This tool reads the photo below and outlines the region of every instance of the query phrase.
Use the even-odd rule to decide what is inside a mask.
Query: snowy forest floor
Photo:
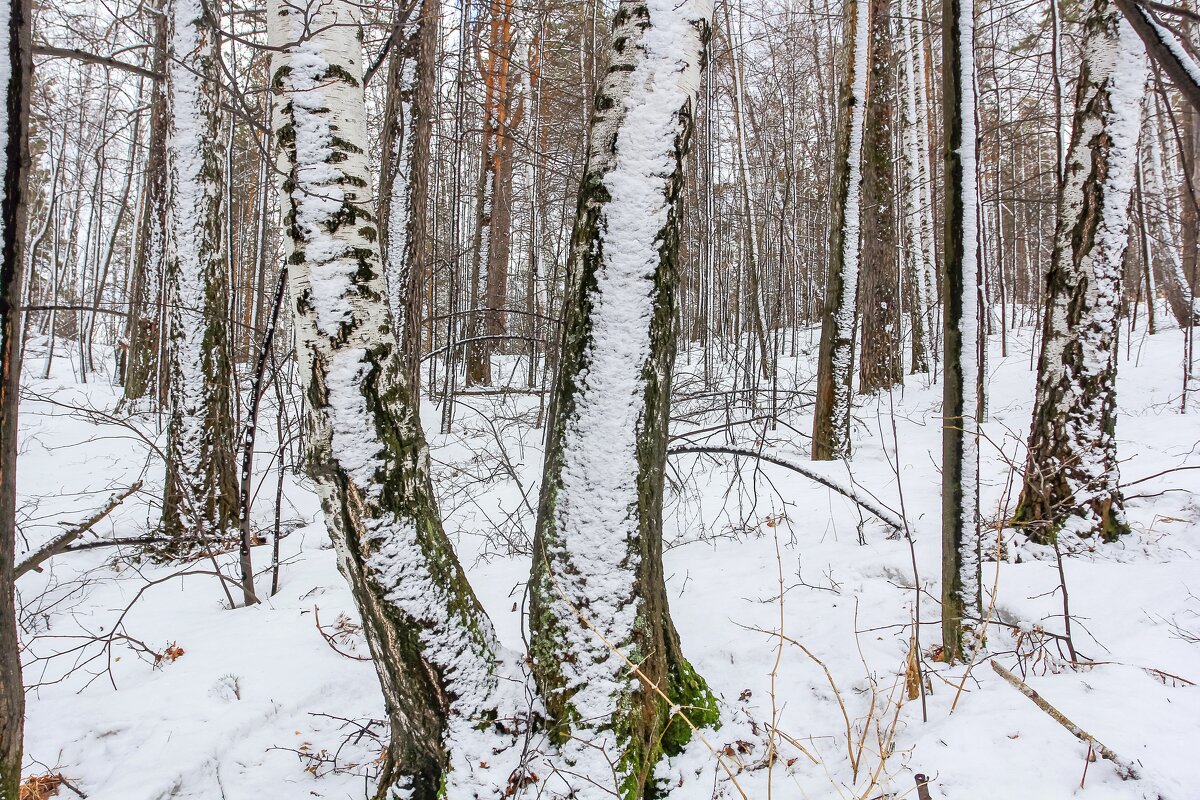
[[[1075,648],[1087,667],[1066,667],[1062,594],[1057,563],[1008,541],[1003,562],[985,561],[983,579],[991,613],[985,655],[970,668],[939,664],[930,654],[938,641],[940,385],[910,375],[903,390],[860,400],[855,412],[856,453],[851,464],[807,462],[816,333],[805,330],[778,383],[782,423],[773,431],[756,422],[733,427],[732,446],[757,448],[868,492],[907,521],[915,546],[835,492],[793,471],[723,455],[678,455],[671,458],[665,565],[671,609],[688,657],[722,700],[723,727],[705,734],[735,775],[731,781],[700,744],[661,769],[675,798],[838,798],[915,797],[914,773],[928,774],[932,798],[1194,797],[1200,777],[1200,654],[1200,471],[1174,471],[1128,487],[1128,514],[1135,532],[1114,545],[1079,548],[1063,560]],[[344,654],[365,656],[350,594],[339,573],[312,488],[289,473],[284,480],[281,590],[259,606],[231,609],[208,559],[182,565],[137,561],[132,550],[102,548],[57,557],[19,580],[28,706],[25,773],[61,772],[93,800],[368,798],[385,715],[372,664],[334,652],[316,621]],[[144,478],[146,486],[101,523],[88,539],[143,536],[157,520],[162,474],[156,418],[115,412],[118,391],[99,373],[84,385],[60,348],[50,380],[42,380],[44,343],[30,342],[21,422],[18,551],[30,550],[103,505],[109,494]],[[459,401],[453,435],[437,435],[438,408],[424,405],[443,513],[474,586],[506,647],[522,652],[521,612],[542,458],[536,396],[472,395]],[[1120,361],[1117,434],[1125,483],[1200,462],[1200,407],[1180,416],[1182,335],[1171,329],[1150,337],[1137,329]],[[986,525],[1014,504],[1033,398],[1029,331],[1011,334],[1006,359],[993,337],[981,477]],[[699,380],[699,355],[680,354],[674,444],[731,445],[722,423],[762,416],[766,408],[726,407]],[[1087,764],[1088,748],[993,672],[988,658],[1016,672],[1072,721],[1140,768],[1141,780],[1123,780],[1107,760]],[[270,539],[276,482],[273,409],[266,409],[257,463],[255,526]],[[921,663],[925,699],[906,700],[914,616],[914,561],[919,574]],[[567,777],[545,772],[518,794],[565,793]],[[257,570],[269,566],[270,543],[253,550]],[[233,575],[237,553],[216,558]],[[778,758],[767,767],[772,727]],[[270,574],[258,575],[259,593],[269,590]]]

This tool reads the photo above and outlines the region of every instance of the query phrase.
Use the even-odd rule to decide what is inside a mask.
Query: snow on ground
[[[984,584],[996,588],[987,655],[1024,678],[1055,707],[1118,754],[1140,763],[1141,780],[1122,780],[1108,761],[1085,762],[1088,749],[986,665],[944,667],[928,657],[938,640],[940,388],[915,375],[901,392],[859,400],[852,465],[815,465],[825,474],[869,492],[908,519],[915,548],[837,494],[781,467],[737,465],[727,456],[673,456],[666,564],[671,607],[688,656],[724,702],[724,727],[704,735],[726,765],[721,769],[701,742],[660,770],[682,800],[713,797],[866,798],[915,795],[913,773],[929,774],[932,798],[1193,797],[1200,770],[1193,754],[1200,731],[1200,676],[1200,472],[1176,471],[1129,487],[1129,516],[1136,532],[1116,545],[1071,554],[1064,562],[1075,649],[1095,666],[1071,671],[1055,634],[1064,632],[1057,563],[1010,545],[1004,564],[984,563]],[[352,626],[354,612],[310,488],[289,473],[284,485],[281,591],[261,606],[231,610],[208,560],[170,566],[128,558],[113,566],[113,547],[66,555],[21,578],[28,708],[26,773],[61,772],[94,800],[367,798],[384,708],[371,664],[336,653],[316,629],[316,615],[344,653],[366,653]],[[144,477],[147,486],[100,524],[91,538],[142,536],[156,520],[162,469],[153,449],[163,443],[155,417],[116,413],[117,392],[101,374],[82,385],[60,349],[51,379],[41,381],[41,344],[33,342],[26,368],[18,477],[23,552],[102,505],[109,494]],[[530,557],[518,551],[531,531],[542,456],[536,397],[492,394],[462,399],[452,436],[430,435],[447,527],[504,645],[521,651],[522,591]],[[1179,415],[1182,336],[1171,329],[1150,338],[1135,330],[1120,358],[1118,436],[1125,483],[1177,467],[1200,465],[1200,407]],[[987,521],[1016,496],[1008,463],[1021,464],[1033,393],[1029,336],[1013,334],[1006,359],[993,341],[982,503]],[[807,331],[780,387],[785,422],[773,431],[740,424],[735,441],[806,464],[815,333]],[[694,433],[725,421],[725,412],[700,414],[696,380],[702,358],[681,353],[677,432],[710,444],[727,443],[724,433]],[[921,579],[920,636],[927,698],[903,702],[914,611],[913,559]],[[255,525],[270,531],[275,488],[274,441],[264,435]],[[565,777],[544,773],[524,792],[564,788]],[[255,548],[255,567],[268,567],[270,545]],[[772,724],[778,757],[766,767]],[[735,407],[728,418],[747,419],[759,412]],[[436,429],[437,410],[426,405],[425,422]],[[232,574],[234,554],[216,558]]]

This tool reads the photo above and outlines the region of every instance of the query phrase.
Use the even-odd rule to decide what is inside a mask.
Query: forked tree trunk
[[[662,508],[671,376],[677,338],[677,282],[683,173],[712,11],[707,0],[622,0],[614,16],[608,71],[596,98],[588,158],[572,240],[560,365],[552,408],[530,587],[533,670],[554,725],[552,734],[578,773],[601,784],[579,781],[577,798],[610,797],[613,787],[606,783],[615,766],[618,795],[633,800],[655,795],[654,768],[663,753],[677,753],[692,733],[681,714],[699,726],[717,721],[716,702],[706,684],[685,659],[668,608],[662,564]]]
[[[421,343],[421,291],[429,269],[428,209],[431,142],[435,94],[435,61],[440,0],[421,0],[416,21],[402,25],[388,71],[388,92],[381,141],[380,213],[379,219],[389,298],[396,339],[400,345],[406,379],[415,404],[419,394]]]
[[[900,349],[900,313],[896,221],[896,189],[892,129],[894,119],[890,0],[871,0],[868,82],[862,155],[861,244],[860,298],[862,306],[859,392],[868,394],[893,387],[902,381],[903,373]]]
[[[300,371],[308,410],[305,426],[308,470],[316,483],[340,568],[351,587],[381,684],[392,729],[377,795],[432,800],[456,780],[470,781],[469,774],[448,774],[447,740],[476,728],[496,693],[493,628],[471,589],[442,526],[429,474],[429,453],[391,325],[370,179],[357,4],[332,0],[306,18],[291,4],[273,3],[268,15],[270,43],[278,49],[272,68],[271,87],[276,94],[273,128],[279,156],[280,191]]]
[[[1035,540],[1051,543],[1065,524],[1079,536],[1099,535],[1110,541],[1128,530],[1121,497],[1115,437],[1115,385],[1122,273],[1129,228],[1129,208],[1137,161],[1140,108],[1145,75],[1145,56],[1141,41],[1109,0],[1093,0],[1085,24],[1086,31],[1073,127],[1064,180],[1058,197],[1058,222],[1050,272],[1047,277],[1047,307],[1037,379],[1037,392],[1022,492],[1011,523],[1026,526]]]
[[[24,698],[14,592],[14,579],[17,441],[21,342],[21,297],[26,225],[29,107],[32,70],[31,7],[29,0],[5,0],[0,6],[0,62],[3,66],[0,83],[5,101],[2,122],[3,131],[2,198],[0,202],[0,384],[0,800],[19,800],[21,780]]]
[[[830,261],[819,353],[812,450],[812,460],[831,460],[847,458],[851,455],[850,423],[860,255],[860,210],[865,96],[868,72],[869,14],[868,0],[847,0],[845,7],[845,61],[843,66],[831,216]]]
[[[978,282],[980,251],[977,227],[979,199],[977,172],[977,141],[975,119],[977,96],[974,80],[974,0],[943,0],[943,92],[945,188],[943,259],[944,278],[943,345],[942,562],[942,611],[943,657],[948,664],[962,659],[972,644],[965,635],[964,621],[980,618],[981,601],[978,516],[979,312]]]
[[[236,436],[232,413],[232,376],[229,331],[228,274],[221,250],[222,198],[222,167],[218,144],[218,107],[219,71],[216,35],[199,5],[186,0],[168,0],[167,13],[169,58],[167,105],[170,113],[167,148],[169,229],[166,271],[170,307],[169,396],[166,478],[162,524],[168,534],[184,537],[219,536],[237,526],[237,471],[234,447]]]

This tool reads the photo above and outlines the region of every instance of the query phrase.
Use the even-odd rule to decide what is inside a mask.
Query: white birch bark
[[[293,4],[273,3],[268,15],[270,43],[276,48],[271,85],[276,97],[273,127],[279,154],[280,193],[300,370],[309,412],[306,424],[309,470],[316,482],[340,568],[354,592],[388,707],[393,731],[378,796],[393,790],[403,797],[428,800],[488,781],[475,776],[479,758],[452,758],[450,747],[471,736],[496,701],[495,642],[492,626],[476,600],[442,527],[429,474],[429,454],[393,332],[379,246],[369,165],[358,6],[345,0],[331,0],[304,16]]]

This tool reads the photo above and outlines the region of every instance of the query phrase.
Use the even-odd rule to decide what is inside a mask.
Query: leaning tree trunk
[[[900,305],[898,295],[895,168],[893,156],[893,54],[891,44],[890,0],[871,0],[868,79],[862,153],[861,245],[860,299],[862,304],[859,392],[869,394],[896,386],[903,380],[900,337]]]
[[[718,709],[706,684],[684,658],[668,609],[662,563],[662,508],[671,376],[677,337],[677,283],[683,172],[712,10],[708,0],[622,0],[614,16],[608,71],[596,98],[588,159],[572,241],[560,365],[553,403],[530,586],[533,670],[554,723],[553,734],[581,774],[595,780],[615,769],[618,794],[628,800],[654,794],[654,769],[662,754],[677,752],[691,737],[685,716],[697,726],[716,722]],[[612,788],[579,782],[579,797],[610,797]]]
[[[830,260],[819,353],[812,451],[813,460],[847,459],[851,453],[850,423],[860,252],[860,211],[865,95],[868,71],[869,13],[868,0],[847,0],[845,7],[845,61],[843,67],[831,216]]]
[[[401,24],[388,72],[388,90],[382,134],[379,220],[393,324],[405,366],[405,376],[415,404],[419,394],[421,343],[421,291],[429,266],[428,206],[432,125],[434,109],[437,30],[440,0],[422,0],[414,25]]]
[[[979,197],[977,173],[977,141],[975,121],[977,97],[974,79],[974,0],[943,0],[943,91],[945,188],[943,259],[944,278],[943,345],[944,374],[943,395],[942,512],[942,606],[943,658],[948,664],[962,659],[971,642],[965,640],[964,620],[979,619],[981,604],[978,521],[979,303],[978,281],[980,252],[977,227]]]
[[[237,525],[237,472],[234,448],[236,436],[232,412],[232,375],[229,336],[228,276],[221,248],[222,204],[222,167],[218,144],[219,67],[216,34],[199,5],[183,0],[171,0],[167,3],[169,55],[167,106],[170,112],[167,147],[168,189],[168,248],[165,268],[170,307],[169,386],[169,413],[162,526],[170,535],[192,537],[226,533]]]
[[[270,41],[277,49],[270,82],[276,96],[273,126],[279,154],[280,190],[299,363],[308,411],[305,426],[308,470],[316,483],[340,568],[351,586],[379,677],[392,726],[377,797],[386,797],[393,790],[407,798],[433,800],[458,782],[470,787],[475,764],[463,763],[448,773],[447,741],[475,730],[496,692],[493,629],[471,589],[442,526],[429,474],[429,454],[399,348],[393,335],[378,240],[370,173],[357,4],[332,0],[307,18],[290,4],[274,3],[268,15]]]
[[[19,800],[21,777],[24,699],[14,593],[14,577],[17,444],[21,341],[21,309],[22,269],[24,262],[27,175],[29,167],[28,125],[32,69],[31,6],[30,0],[8,0],[0,5],[0,87],[4,89],[3,146],[3,199],[0,208],[0,412],[0,800]]]
[[[1037,380],[1037,393],[1022,491],[1012,523],[1028,527],[1034,540],[1050,543],[1064,526],[1082,537],[1097,534],[1110,541],[1128,530],[1120,489],[1115,437],[1115,387],[1122,269],[1128,240],[1130,198],[1137,164],[1140,100],[1145,78],[1145,58],[1142,43],[1109,0],[1094,0],[1085,23],[1086,32],[1066,174],[1059,194],[1056,237],[1047,284],[1047,307]]]

